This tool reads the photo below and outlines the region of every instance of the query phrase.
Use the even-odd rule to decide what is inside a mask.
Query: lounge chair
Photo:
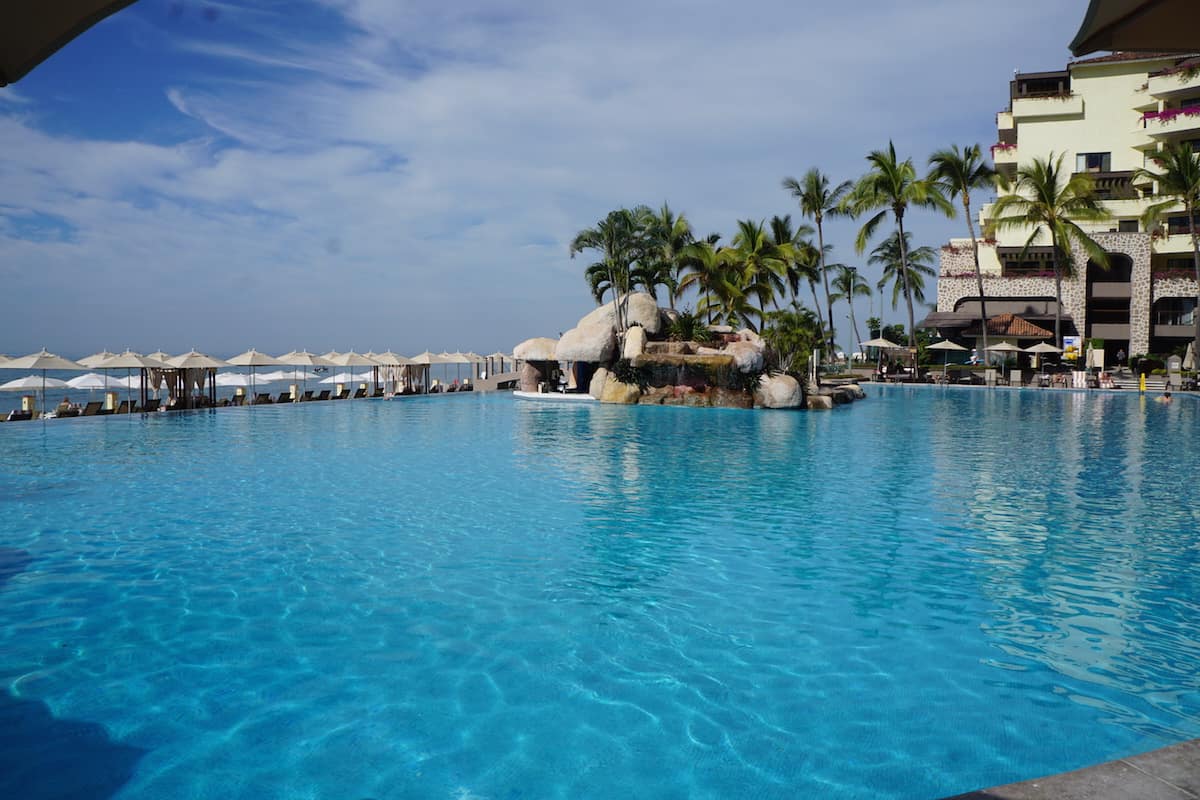
[[[305,390],[301,397],[301,402],[308,402],[313,400],[314,390]]]
[[[160,406],[160,400],[157,398],[149,398],[142,410],[146,413],[157,412]]]
[[[331,394],[331,390],[325,389],[320,391],[319,395],[314,399],[317,401],[325,401],[330,399]]]
[[[258,393],[256,397],[253,402],[253,404],[273,404],[270,394],[265,392],[263,393]]]
[[[337,400],[344,400],[349,398],[350,394],[350,390],[348,388],[344,388],[336,395],[334,395],[332,399]]]
[[[286,391],[280,393],[278,398],[274,402],[278,404],[287,403],[292,402],[292,397],[290,391]]]
[[[353,395],[354,399],[361,399],[366,397],[366,388],[359,388]]]
[[[384,396],[384,390],[382,387],[378,387],[371,396],[374,398],[379,398]]]
[[[86,404],[81,413],[81,416],[92,416],[97,415],[101,412],[102,406],[102,401],[91,401]]]
[[[126,400],[120,401],[120,403],[115,413],[120,414],[126,414],[135,412],[138,410],[136,401]]]
[[[8,422],[17,421],[28,421],[32,420],[32,412],[25,411],[11,410],[6,418]]]

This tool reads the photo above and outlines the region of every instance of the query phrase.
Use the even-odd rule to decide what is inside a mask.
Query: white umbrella
[[[100,389],[104,389],[108,384],[108,376],[95,373],[87,373],[65,381],[68,387],[78,389],[85,389],[90,391]]]
[[[927,346],[926,350],[940,350],[945,351],[943,377],[947,374],[949,351],[965,351],[969,349],[948,339]]]
[[[279,359],[251,348],[245,352],[228,359],[228,363],[235,366],[244,366],[250,368],[251,407],[256,399],[256,384],[260,377],[256,375],[256,368],[262,366],[276,366],[282,363]]]
[[[1062,349],[1052,344],[1044,342],[1040,342],[1032,346],[1024,348],[1024,352],[1034,354],[1063,353]]]
[[[100,368],[101,363],[117,355],[118,354],[105,350],[101,351],[82,358],[78,359],[78,363],[85,367],[92,369]]]
[[[242,388],[254,386],[254,376],[248,373],[236,373],[221,373],[216,376],[215,381],[216,385],[220,387],[237,387]]]
[[[360,376],[348,372],[346,373],[340,373],[324,378],[318,382],[322,384],[344,384],[364,381],[368,377],[365,373]]]
[[[52,378],[47,378],[43,375],[30,375],[19,378],[0,385],[0,390],[9,391],[36,391],[41,387],[42,397],[43,419],[45,416],[45,388],[68,388],[66,382]]]
[[[1002,341],[997,344],[989,345],[986,349],[993,352],[1011,353],[1022,352],[1022,348],[1009,342]]]
[[[0,364],[0,369],[27,369],[40,370],[42,374],[42,396],[43,408],[45,404],[45,389],[47,379],[44,373],[48,370],[75,370],[82,371],[86,369],[78,363],[49,352],[44,349],[36,353],[12,359]]]
[[[227,362],[194,350],[166,360],[166,364],[178,370],[193,370],[210,371],[218,368],[230,366]],[[196,380],[197,387],[202,389],[204,381],[203,372]],[[190,384],[192,380],[185,374],[185,384]],[[191,386],[186,385],[184,391],[190,394]],[[215,386],[210,399],[215,401]]]
[[[124,353],[112,356],[95,366],[103,370],[124,368],[127,372],[123,387],[130,391],[136,388],[142,390],[144,370],[167,370],[172,369],[171,365],[162,360],[152,356],[145,356],[127,349]],[[136,380],[131,375],[131,370],[140,370]],[[127,401],[131,410],[133,406],[131,399],[127,391]],[[141,400],[145,402],[145,396]]]
[[[1181,363],[1182,369],[1195,370],[1196,366],[1196,358],[1195,343],[1194,340],[1188,344],[1184,357]]]
[[[332,362],[325,358],[304,350],[288,352],[278,358],[279,362],[285,365],[303,367],[302,378],[302,389],[306,386],[307,378],[307,371],[308,367],[327,366],[333,366]]]

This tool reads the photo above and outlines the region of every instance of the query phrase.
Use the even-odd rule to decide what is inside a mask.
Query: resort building
[[[1160,202],[1154,182],[1134,179],[1137,168],[1155,169],[1151,156],[1170,142],[1185,141],[1200,151],[1200,56],[1119,53],[1072,62],[1061,71],[1014,74],[1008,108],[997,115],[998,139],[991,152],[997,169],[1011,179],[1032,158],[1064,154],[1064,163],[1077,172],[1090,174],[1113,219],[1101,224],[1081,224],[1111,256],[1108,270],[1099,268],[1077,249],[1072,255],[1071,277],[1064,278],[1062,288],[1063,333],[1103,340],[1106,362],[1111,364],[1120,349],[1128,354],[1167,353],[1192,339],[1196,288],[1185,212],[1165,215],[1163,225],[1147,231],[1139,219],[1149,203]],[[1050,241],[1044,229],[1021,257],[1031,231],[1002,231],[994,238],[980,239],[980,260],[989,317],[1010,313],[1052,330],[1056,304]],[[946,336],[963,336],[979,330],[979,299],[969,238],[954,239],[942,248],[936,310],[921,324]],[[984,204],[979,213],[980,230],[986,230],[994,204]]]

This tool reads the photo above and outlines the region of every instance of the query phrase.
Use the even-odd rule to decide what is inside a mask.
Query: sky
[[[558,336],[595,305],[583,277],[590,253],[570,258],[569,241],[617,207],[667,202],[701,233],[733,234],[737,220],[800,212],[780,181],[816,166],[836,181],[861,176],[867,153],[892,141],[923,170],[930,152],[952,144],[995,143],[995,113],[1005,107],[1012,72],[1062,69],[1088,1],[866,0],[854,3],[519,0],[245,0],[142,0],[86,32],[0,96],[0,352],[17,355],[43,347],[75,358],[101,349],[235,354],[251,347],[277,354],[288,350],[507,351],[528,336]],[[937,246],[966,232],[964,221],[915,211],[907,225],[916,243]],[[853,251],[854,221],[827,224],[832,260],[857,266],[873,285],[881,272]],[[859,323],[882,310],[879,298],[855,304]],[[840,342],[852,342],[844,303],[835,312]],[[904,310],[890,308],[890,291],[881,313],[887,323],[904,321]]]

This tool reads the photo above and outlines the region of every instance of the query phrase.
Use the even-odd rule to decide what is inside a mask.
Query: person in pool
[[[1163,403],[1172,403],[1172,398],[1170,390],[1166,390],[1162,395],[1156,398],[1156,402]]]

